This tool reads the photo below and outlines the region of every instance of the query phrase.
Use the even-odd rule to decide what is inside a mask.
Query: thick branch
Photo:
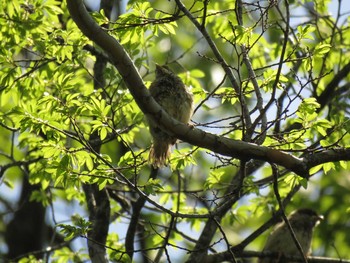
[[[350,161],[350,148],[340,148],[338,149],[333,149],[327,150],[317,153],[308,155],[305,159],[306,164],[309,169],[318,165],[329,162],[335,162],[339,161],[344,160]]]
[[[133,258],[134,250],[134,241],[135,235],[139,226],[139,222],[142,208],[143,208],[146,202],[146,198],[144,196],[140,196],[133,204],[132,206],[133,212],[131,217],[129,226],[127,231],[125,243],[126,250],[131,260]],[[158,172],[158,168],[154,169],[156,168],[151,167],[151,171],[150,178],[155,179],[157,176]]]
[[[99,263],[108,262],[106,255],[106,248],[102,245],[106,243],[109,225],[110,209],[109,198],[106,189],[100,191],[97,185],[88,185],[84,184],[83,186],[87,201],[88,208],[89,212],[89,219],[92,223],[92,227],[88,234],[88,245],[91,262],[97,262]]]
[[[308,170],[311,166],[301,159],[280,151],[257,145],[214,135],[195,128],[190,127],[171,118],[150,95],[131,59],[119,42],[105,32],[88,14],[82,1],[74,0],[67,0],[68,8],[73,19],[84,34],[101,47],[109,56],[112,62],[122,76],[136,102],[144,114],[152,118],[166,130],[174,135],[178,138],[187,142],[223,155],[243,160],[256,159],[278,164],[304,177],[308,176]],[[349,160],[347,158],[342,160]]]
[[[338,87],[340,82],[346,77],[347,77],[350,71],[350,63],[348,63],[340,70],[328,84],[320,95],[316,97],[318,102],[320,103],[322,108],[329,103],[329,101],[333,98],[336,93],[335,91]]]

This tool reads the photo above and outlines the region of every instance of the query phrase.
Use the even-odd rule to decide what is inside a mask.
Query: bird
[[[300,256],[300,253],[291,234],[287,225],[284,221],[276,225],[276,226],[268,238],[264,247],[263,252],[273,252],[278,254],[277,258],[268,257],[259,259],[258,263],[292,263],[292,261],[287,261],[281,257],[284,255],[287,256]],[[293,212],[288,216],[288,220],[302,249],[306,256],[311,253],[311,244],[314,227],[324,218],[317,214],[314,210],[307,208],[301,208]]]
[[[155,100],[170,116],[183,123],[188,124],[193,112],[193,95],[189,89],[177,75],[169,69],[169,67],[165,65],[161,66],[156,63],[155,78],[151,84],[149,90],[151,95]],[[155,169],[166,165],[171,153],[171,146],[175,144],[178,139],[164,129],[153,119],[148,117],[148,120],[150,132],[153,139],[153,143],[150,150],[149,157],[149,161]]]

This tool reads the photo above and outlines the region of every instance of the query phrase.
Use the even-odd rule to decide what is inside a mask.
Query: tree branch
[[[301,159],[281,151],[254,144],[222,137],[191,127],[176,120],[170,117],[150,95],[131,59],[119,42],[109,35],[98,25],[94,21],[87,12],[85,7],[82,1],[67,0],[68,8],[73,19],[84,34],[101,47],[109,56],[113,64],[122,76],[136,102],[145,115],[159,123],[163,128],[173,134],[178,138],[187,142],[223,155],[228,156],[242,160],[256,159],[278,164],[303,177],[308,177],[308,169],[312,167]],[[339,154],[337,160],[349,160],[349,156],[340,157]]]
[[[329,162],[335,162],[343,160],[350,160],[350,148],[337,148],[335,149],[325,150],[321,152],[316,153],[307,155],[304,159],[306,164],[308,168],[309,169],[318,165],[323,164]]]
[[[146,198],[143,196],[139,196],[139,198],[132,204],[132,208],[133,212],[130,221],[126,236],[125,243],[126,250],[131,260],[133,258],[134,248],[134,240],[137,229],[139,226],[139,221],[141,213],[141,211],[144,206],[146,202]],[[150,178],[154,179],[157,177],[158,173],[158,168],[153,168],[153,166],[151,166],[151,171]]]
[[[214,42],[211,38],[205,27],[200,24],[193,16],[189,10],[185,7],[181,0],[175,0],[176,3],[180,10],[185,14],[201,33],[206,40],[213,53],[220,64],[224,70],[234,89],[237,94],[240,94],[239,98],[243,113],[243,118],[246,126],[249,130],[252,124],[251,121],[248,106],[243,95],[239,84],[236,78],[231,69],[222,56],[219,50],[216,46]],[[248,135],[248,139],[250,139]]]
[[[96,184],[89,185],[85,184],[83,186],[86,197],[89,213],[89,219],[92,223],[92,227],[88,234],[88,242],[89,254],[92,262],[100,263],[104,262],[108,262],[106,255],[106,249],[103,245],[107,244],[106,243],[109,226],[110,209],[109,198],[106,189],[99,190]]]
[[[291,236],[299,252],[303,259],[303,261],[304,263],[308,263],[308,262],[302,247],[299,242],[293,229],[286,215],[284,210],[284,206],[279,193],[278,184],[278,179],[279,175],[278,174],[278,170],[276,166],[272,164],[271,165],[274,180],[273,182],[273,186],[274,192],[280,208],[284,222],[287,226]]]

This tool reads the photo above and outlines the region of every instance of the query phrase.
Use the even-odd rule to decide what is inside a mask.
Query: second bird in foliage
[[[258,263],[293,263],[290,261],[283,259],[283,256],[295,256],[300,257],[300,253],[297,247],[289,229],[286,223],[284,221],[277,225],[271,234],[268,238],[263,251],[273,252],[277,253],[276,257],[272,257],[260,259]],[[293,212],[288,216],[288,220],[302,249],[306,256],[310,254],[311,250],[311,244],[313,232],[314,228],[321,219],[322,221],[322,216],[320,216],[314,211],[310,209],[305,208],[299,209]]]

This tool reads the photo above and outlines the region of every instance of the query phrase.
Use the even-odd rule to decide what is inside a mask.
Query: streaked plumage
[[[172,72],[168,67],[156,65],[156,77],[150,87],[150,92],[153,97],[169,115],[181,122],[185,123],[189,123],[193,110],[193,97],[191,93],[179,77]],[[160,167],[165,166],[170,154],[170,147],[175,144],[177,139],[166,131],[161,129],[157,123],[149,119],[150,132],[153,138],[153,144],[150,151],[149,160],[154,167]]]
[[[278,252],[279,256],[276,258],[263,258],[259,260],[259,263],[293,263],[282,259],[281,260],[281,255],[300,256],[300,253],[292,237],[287,225],[283,222],[277,225],[271,234],[268,238],[263,251]],[[314,228],[317,224],[322,218],[322,216],[319,216],[316,212],[311,209],[304,208],[295,211],[289,215],[288,219],[291,226],[295,234],[297,239],[306,255],[309,255],[311,251],[311,244],[313,232]]]

